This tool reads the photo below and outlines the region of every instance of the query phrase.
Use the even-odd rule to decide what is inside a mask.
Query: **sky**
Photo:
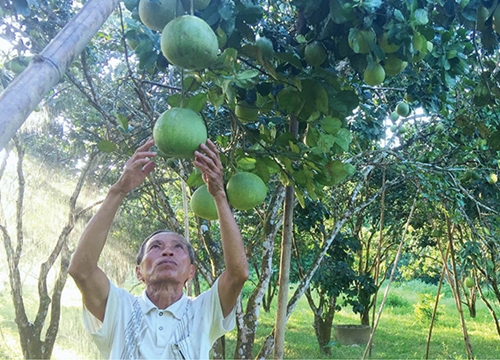
[[[9,50],[12,46],[8,41],[2,38],[0,38],[0,52],[5,52]]]

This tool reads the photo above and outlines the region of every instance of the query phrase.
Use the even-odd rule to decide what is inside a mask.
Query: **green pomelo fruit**
[[[155,124],[153,131],[153,136],[155,143],[159,150],[163,152],[166,156],[177,158],[192,158],[194,151],[198,149],[200,144],[206,142],[207,138],[207,130],[202,117],[190,109],[182,108],[172,108],[160,115]]]
[[[326,51],[324,47],[321,43],[317,41],[313,41],[313,42],[306,45],[304,52],[304,56],[307,63],[312,66],[318,66],[322,64],[326,59],[327,55]]]
[[[367,67],[364,72],[363,77],[365,82],[369,85],[373,86],[381,84],[385,79],[385,71],[381,64],[377,64],[379,63],[373,65],[373,67]]]
[[[181,16],[184,12],[182,5],[176,0],[140,0],[138,7],[138,11],[140,19],[148,28],[158,31],[162,31],[166,24],[178,16]]]
[[[464,282],[464,284],[467,288],[471,288],[474,287],[475,283],[474,279],[471,277],[467,277]]]
[[[186,69],[199,70],[209,67],[216,60],[218,49],[218,40],[216,35],[209,25],[203,19],[190,15],[185,15],[176,18],[168,23],[162,31],[161,40],[161,50],[168,61],[175,65]]]
[[[400,116],[405,117],[409,115],[410,111],[409,105],[405,102],[399,102],[396,107],[396,111]]]
[[[274,51],[272,41],[265,37],[260,37],[256,39],[255,44],[257,46],[261,49],[262,56],[263,58],[268,60],[273,58],[274,56]]]
[[[215,202],[212,196],[208,190],[207,185],[202,185],[194,192],[191,198],[190,203],[191,208],[194,214],[199,217],[209,220],[218,220],[218,214]]]
[[[401,46],[397,44],[391,43],[389,43],[388,36],[388,32],[384,32],[380,37],[379,35],[378,43],[382,50],[387,54],[393,53],[397,51]]]
[[[241,172],[232,176],[228,182],[226,188],[229,203],[235,208],[239,210],[248,210],[260,204],[265,200],[267,193],[267,186],[259,176],[248,172]]]
[[[258,109],[255,105],[251,105],[246,102],[245,100],[238,102],[235,108],[235,113],[238,118],[243,122],[251,122],[257,120],[258,116]]]
[[[390,131],[394,133],[395,132],[396,132],[398,128],[397,125],[393,125],[390,127]]]
[[[206,8],[210,4],[211,0],[193,0],[193,7],[196,12],[196,10],[200,11]],[[191,7],[191,0],[182,0],[182,3],[185,9],[189,11]]]
[[[393,111],[390,115],[390,119],[393,121],[397,121],[399,118],[399,114],[395,111]]]
[[[384,69],[387,76],[394,76],[400,73],[406,68],[407,64],[408,63],[404,61],[393,54],[390,54],[384,61]]]

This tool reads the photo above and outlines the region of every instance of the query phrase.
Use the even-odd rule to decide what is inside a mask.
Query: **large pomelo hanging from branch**
[[[186,69],[197,70],[203,69],[208,67],[213,63],[217,56],[218,48],[218,43],[217,36],[208,24],[200,18],[190,15],[185,15],[176,18],[167,24],[162,32],[161,39],[161,50],[168,61],[175,65]]]
[[[267,193],[267,187],[263,180],[258,175],[248,172],[239,172],[232,176],[227,183],[226,189],[229,203],[235,208],[239,210],[248,210],[260,204],[265,200]]]
[[[190,203],[191,208],[195,215],[202,218],[209,220],[218,220],[218,214],[214,199],[208,190],[207,185],[202,185],[194,192],[191,198]]]
[[[184,9],[179,1],[175,0],[140,0],[138,7],[139,16],[144,25],[153,30],[162,31],[166,24],[168,23],[176,17],[184,14]]]
[[[202,117],[190,109],[184,108],[172,108],[161,114],[154,125],[153,134],[155,144],[162,153],[166,156],[176,158],[190,158],[194,157],[194,151],[198,149],[200,144],[206,142],[207,138],[207,131],[206,126]]]

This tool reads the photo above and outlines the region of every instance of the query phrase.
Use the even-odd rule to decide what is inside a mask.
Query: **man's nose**
[[[163,255],[166,256],[173,256],[174,254],[173,250],[169,248],[165,248],[163,252]]]

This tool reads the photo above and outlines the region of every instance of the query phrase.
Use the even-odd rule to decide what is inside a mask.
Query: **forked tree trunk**
[[[320,350],[324,355],[331,355],[331,349],[330,345],[333,322],[337,300],[337,296],[329,296],[324,294],[320,296],[319,303],[317,306],[315,303],[313,297],[309,289],[308,289],[305,294],[307,298],[309,305],[313,312],[314,316],[314,323],[313,325]]]
[[[88,0],[80,11],[58,34],[45,48],[41,53],[35,56],[27,68],[13,80],[0,96],[0,151],[4,148],[29,115],[46,95],[62,78],[69,66],[82,51],[109,16],[120,0]]]

